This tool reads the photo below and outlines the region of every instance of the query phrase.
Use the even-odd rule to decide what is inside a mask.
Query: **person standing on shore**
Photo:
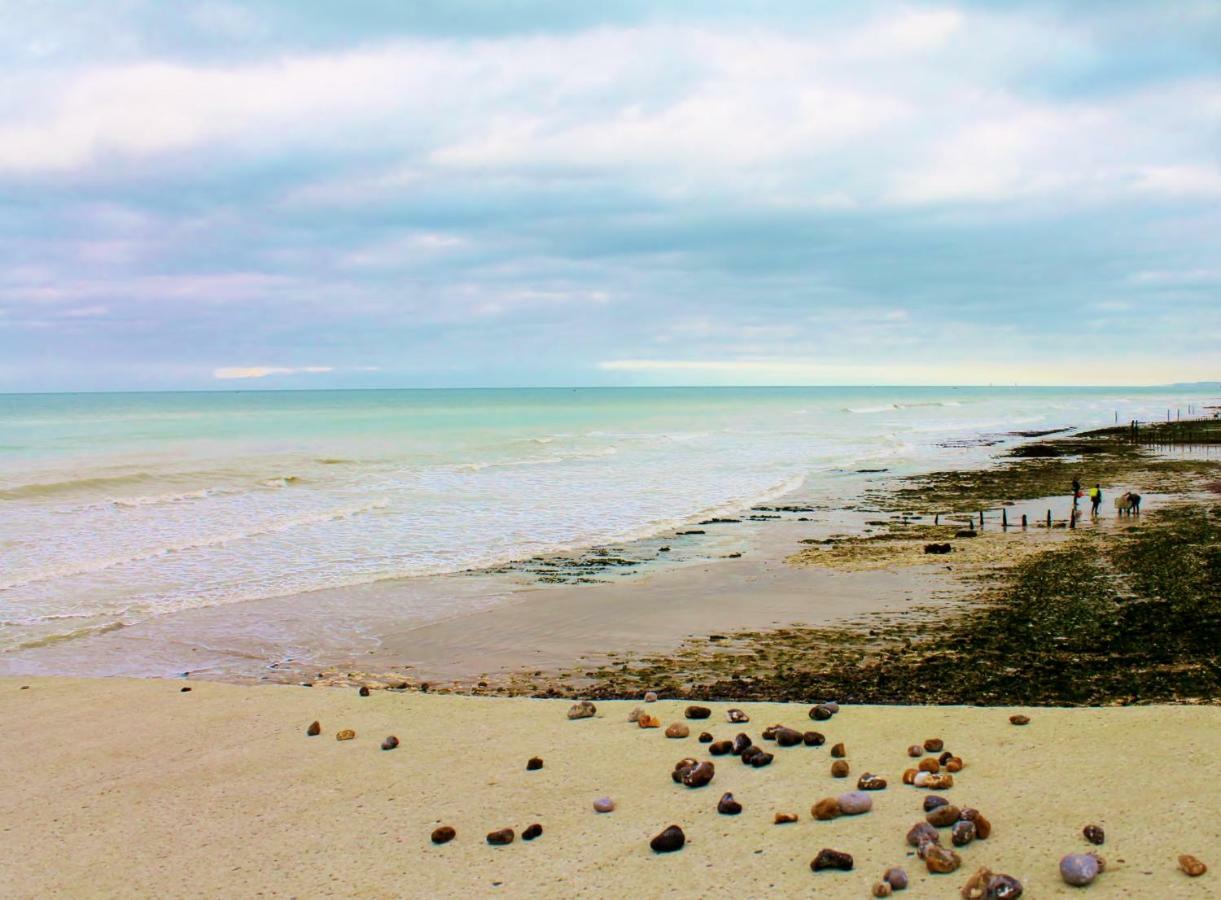
[[[1073,499],[1072,504],[1074,508],[1078,506],[1078,502],[1082,495],[1081,484],[1078,477],[1074,477],[1072,484],[1072,493]]]
[[[1097,483],[1090,491],[1091,507],[1091,513],[1094,518],[1098,517],[1103,497],[1100,485],[1101,484]]]

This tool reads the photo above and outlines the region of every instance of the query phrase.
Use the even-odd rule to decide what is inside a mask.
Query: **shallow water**
[[[834,498],[857,491],[856,470],[883,469],[898,473],[969,464],[988,452],[972,443],[980,434],[1155,418],[1202,396],[1159,389],[758,388],[754,389],[601,389],[10,395],[0,401],[0,651],[57,643],[181,611],[477,568],[529,556],[640,538],[801,489],[802,496]],[[423,621],[455,615],[465,600],[428,591],[426,604],[410,613]]]

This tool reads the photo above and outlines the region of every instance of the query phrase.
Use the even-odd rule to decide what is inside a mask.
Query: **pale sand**
[[[682,755],[705,756],[695,739],[677,740],[626,723],[629,702],[600,703],[596,719],[567,721],[568,702],[387,693],[360,699],[354,690],[198,683],[185,695],[180,681],[2,679],[0,685],[4,789],[0,794],[0,896],[166,895],[630,897],[807,895],[862,898],[885,867],[901,863],[913,878],[908,897],[953,897],[973,869],[983,864],[1021,878],[1029,898],[1076,895],[1056,875],[1060,854],[1090,849],[1079,832],[1090,821],[1106,827],[1108,868],[1087,894],[1098,897],[1182,898],[1216,895],[1221,851],[1221,708],[1181,707],[1028,710],[1033,722],[1022,729],[1008,724],[1009,709],[850,707],[816,728],[847,745],[854,774],[870,770],[892,779],[869,815],[819,823],[808,818],[812,802],[853,786],[830,777],[828,748],[778,749],[774,765],[757,771],[725,756],[710,787],[693,791],[671,783],[669,769]],[[903,841],[927,793],[899,783],[907,744],[937,735],[968,762],[947,797],[982,810],[994,823],[993,837],[963,849],[964,867],[952,875],[928,876]],[[747,703],[753,736],[773,720],[811,728],[805,707]],[[494,848],[483,842],[486,831],[538,821],[547,829],[538,841]],[[812,874],[808,862],[824,846],[854,854],[856,871]],[[678,854],[655,856],[646,842],[671,822],[686,828],[689,844]],[[1175,869],[1181,852],[1192,852],[1211,865],[1208,875],[1193,881]],[[715,801],[730,789],[746,807],[736,819],[716,814]],[[726,704],[714,704],[709,730],[726,739],[740,729],[723,721]],[[456,841],[434,848],[427,836],[442,821],[458,828]],[[679,717],[684,703],[666,700],[648,707],[668,722]],[[595,815],[590,802],[605,793],[619,802],[614,814]],[[802,813],[796,825],[771,825],[778,809]],[[404,740],[400,749],[382,753],[377,745],[390,732]],[[527,773],[524,762],[534,753],[546,758],[543,770]],[[355,728],[356,741],[336,742],[336,730]],[[323,736],[304,736],[313,719],[322,721]]]

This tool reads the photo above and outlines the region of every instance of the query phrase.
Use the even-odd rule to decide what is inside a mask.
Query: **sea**
[[[535,556],[641,539],[702,519],[802,492],[803,496],[851,496],[860,470],[901,474],[976,463],[1019,432],[1165,419],[1209,401],[1206,391],[1167,388],[831,388],[827,387],[285,391],[0,395],[0,656],[90,636],[202,607],[230,607],[281,596],[307,607],[312,593],[475,570]],[[423,621],[455,614],[435,592],[416,616]]]

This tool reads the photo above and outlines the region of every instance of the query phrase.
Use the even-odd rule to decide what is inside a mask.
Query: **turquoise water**
[[[851,493],[857,467],[909,471],[971,462],[985,451],[953,445],[985,433],[1158,418],[1205,396],[1166,389],[745,388],[741,389],[586,389],[0,395],[0,649],[83,635],[183,610],[479,567],[536,554],[629,540],[801,489],[808,495]]]

